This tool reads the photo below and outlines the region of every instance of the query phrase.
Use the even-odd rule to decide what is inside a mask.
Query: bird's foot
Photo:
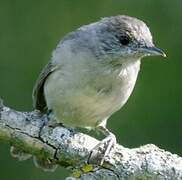
[[[20,149],[13,146],[11,146],[10,151],[11,156],[19,160],[20,161],[24,161],[29,159],[33,156],[32,155],[25,152]]]
[[[116,143],[116,138],[114,134],[113,134],[108,130],[104,127],[99,127],[99,131],[101,131],[105,136],[106,134],[106,138],[103,139],[99,144],[94,147],[90,154],[88,161],[88,163],[92,163],[102,165],[106,159],[109,155],[113,148],[115,147]]]
[[[42,169],[43,171],[52,172],[53,172],[57,169],[58,165],[52,162],[52,161],[48,159],[44,160],[46,159],[40,159],[34,156],[33,159],[33,161],[36,167]]]
[[[53,128],[60,127],[60,126],[64,127],[65,126],[61,123],[59,123],[55,121],[49,121],[47,124],[47,126]]]

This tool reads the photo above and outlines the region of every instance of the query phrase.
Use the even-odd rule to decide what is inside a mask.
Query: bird
[[[136,18],[125,15],[118,15],[109,17],[102,18],[98,21],[81,27],[65,35],[54,50],[51,58],[40,74],[35,84],[33,91],[33,108],[42,112],[51,112],[57,122],[74,128],[77,127],[92,129],[103,133],[106,137],[97,145],[96,149],[104,145],[104,153],[101,159],[101,165],[104,159],[109,153],[111,149],[116,143],[115,135],[106,128],[107,121],[111,115],[122,108],[130,96],[134,88],[140,68],[141,58],[148,56],[166,56],[164,52],[155,46],[152,39],[152,35],[148,27],[143,21]]]

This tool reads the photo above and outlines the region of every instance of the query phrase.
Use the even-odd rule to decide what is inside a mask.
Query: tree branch
[[[19,112],[4,106],[1,102],[0,109],[0,139],[5,142],[7,142],[19,149],[38,158],[47,161],[51,164],[56,165],[60,165],[66,167],[70,167],[75,170],[73,173],[74,177],[65,178],[68,180],[98,180],[102,179],[109,180],[136,179],[169,179],[182,180],[182,158],[177,155],[165,151],[160,149],[154,145],[150,144],[138,148],[130,149],[124,147],[120,145],[117,145],[106,159],[102,166],[86,164],[88,158],[91,151],[99,142],[99,141],[85,134],[77,132],[72,129],[59,126],[55,127],[50,126],[47,115],[42,115],[36,111],[30,112]]]

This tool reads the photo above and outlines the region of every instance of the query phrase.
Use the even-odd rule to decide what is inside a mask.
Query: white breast
[[[136,60],[138,61],[132,61],[127,64],[124,65],[124,66],[121,70],[119,74],[119,78],[120,77],[122,82],[121,83],[121,106],[123,106],[126,102],[131,94],[133,90],[134,86],[135,85],[139,70],[140,70],[140,60]]]

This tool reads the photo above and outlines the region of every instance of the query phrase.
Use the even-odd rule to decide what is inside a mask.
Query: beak
[[[160,49],[154,46],[149,46],[151,47],[146,46],[141,48],[140,48],[142,53],[143,53],[149,56],[161,56],[166,57],[166,54]]]

